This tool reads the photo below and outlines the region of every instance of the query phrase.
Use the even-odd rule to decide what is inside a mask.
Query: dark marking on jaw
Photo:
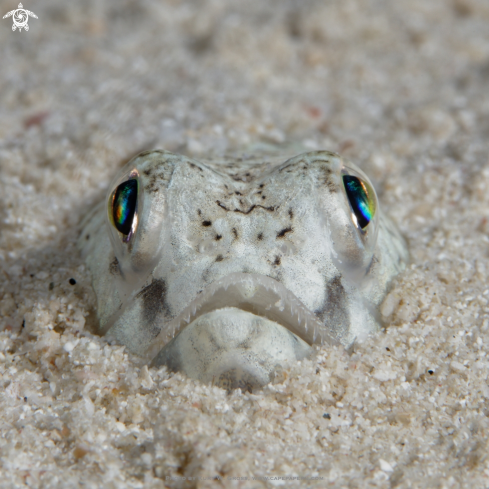
[[[291,228],[290,226],[288,227],[283,229],[279,232],[277,234],[277,238],[282,238],[289,232],[293,232],[292,226]]]
[[[208,227],[212,225],[212,222],[208,220],[206,220],[202,222],[202,224],[204,227]]]
[[[325,295],[322,307],[314,312],[325,324],[335,338],[339,338],[344,337],[348,330],[350,323],[350,319],[348,309],[348,300],[346,292],[341,282],[341,276],[336,276],[330,281],[326,283],[326,288]]]
[[[153,323],[162,312],[166,318],[170,318],[171,314],[170,309],[166,301],[166,295],[167,289],[165,281],[162,279],[153,279],[152,283],[143,288],[135,297],[137,299],[141,298],[143,302],[143,318],[149,323]]]
[[[290,218],[293,219],[294,216],[292,208],[289,208],[289,209],[288,213]]]
[[[238,233],[236,229],[237,228],[232,228],[233,236],[234,234],[234,239],[238,239]]]
[[[109,273],[112,275],[119,275],[120,273],[119,263],[117,257],[114,257],[114,260],[110,263],[109,268]]]
[[[219,254],[219,256],[218,254],[215,260],[216,262],[220,262],[223,261],[224,257],[223,259],[223,255]]]
[[[259,233],[257,236],[257,239],[261,241],[262,239],[263,241],[263,233]]]
[[[276,265],[277,266],[281,264],[281,258],[277,255],[275,258],[275,259],[273,263],[273,265]]]
[[[215,240],[218,241],[222,239],[222,235],[219,235],[219,234],[215,236]]]

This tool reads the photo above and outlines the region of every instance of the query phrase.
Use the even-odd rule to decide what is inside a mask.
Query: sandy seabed
[[[321,487],[346,488],[489,488],[489,284],[489,2],[483,0],[222,1],[118,1],[62,2],[34,0],[24,6],[39,17],[29,20],[30,31],[11,32],[12,18],[0,21],[0,454],[0,487],[66,488]],[[97,316],[89,275],[76,248],[80,219],[104,194],[110,180],[121,164],[140,150],[159,147],[194,156],[210,157],[259,143],[291,143],[337,151],[361,166],[374,182],[383,207],[407,238],[413,263],[397,280],[381,308],[387,328],[350,352],[328,348],[285,371],[259,393],[227,392],[144,365],[123,349],[91,333]],[[16,2],[1,0],[1,15],[16,7]]]

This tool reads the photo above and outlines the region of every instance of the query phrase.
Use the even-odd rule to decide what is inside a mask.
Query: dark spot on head
[[[212,224],[212,222],[208,220],[206,220],[202,222],[202,225],[205,227],[211,226]]]
[[[152,170],[151,169],[147,169],[143,171],[143,174],[147,176],[150,176],[152,172]]]
[[[222,239],[222,235],[218,235],[220,234],[216,235],[215,240],[218,241]]]
[[[277,266],[281,264],[281,260],[279,256],[277,255],[275,258],[274,263],[273,261],[273,265],[276,265]]]
[[[282,238],[289,232],[293,232],[292,227],[289,226],[289,227],[283,229],[278,233],[277,234],[277,238]]]
[[[34,276],[34,274],[30,274],[30,277],[33,278]]]
[[[85,237],[86,240],[89,240],[90,238],[90,234],[87,234]]]
[[[323,416],[323,418],[327,419],[331,419],[331,415],[328,413],[324,413]]]
[[[75,279],[74,278],[70,278],[69,281],[70,285],[75,285],[77,283]]]
[[[261,205],[252,205],[250,208],[244,211],[240,209],[234,209],[234,213],[235,212],[241,213],[246,215],[250,213],[255,209],[257,208],[261,208],[268,211],[272,212],[276,209],[273,206],[265,207]]]
[[[197,212],[200,217],[202,215],[202,211],[199,209],[197,209]]]
[[[216,200],[216,202],[218,205],[218,206],[227,211],[229,211],[229,209],[223,204],[218,200]]]
[[[238,239],[238,233],[236,229],[237,228],[232,228],[232,231],[235,239]]]
[[[109,268],[109,273],[113,275],[115,275],[120,273],[119,264],[117,257],[114,257],[114,260],[110,263]]]
[[[240,196],[244,195],[238,191],[235,191],[235,194]]]
[[[55,286],[54,282],[50,282],[49,285],[49,289],[50,291],[54,289],[54,284]]]
[[[266,196],[264,195],[262,195],[262,199],[266,199]]]
[[[22,328],[25,328],[25,319],[23,319],[22,326]]]
[[[289,208],[289,209],[288,213],[290,218],[292,219],[294,215],[293,212],[292,208]]]
[[[260,189],[264,187],[264,184],[263,183],[259,185],[259,187]]]
[[[263,238],[263,233],[259,233],[257,236],[257,238],[258,240],[262,240]]]
[[[153,279],[152,283],[143,288],[135,297],[137,299],[142,298],[143,304],[143,318],[149,323],[153,323],[159,314],[163,313],[167,319],[171,316],[169,307],[166,301],[166,292],[167,290],[165,281],[162,279]],[[157,334],[159,331],[159,326],[154,328],[153,334]]]
[[[435,374],[434,373],[434,371],[430,369],[429,368],[428,373],[431,375]]]
[[[219,256],[218,254],[215,260],[217,262],[223,261],[223,255],[219,254]]]
[[[332,193],[336,193],[338,189],[334,182],[328,179],[325,183],[328,188],[331,194]]]

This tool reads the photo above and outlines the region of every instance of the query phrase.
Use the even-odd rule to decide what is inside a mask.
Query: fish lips
[[[248,273],[236,272],[227,275],[209,285],[175,318],[165,325],[153,341],[147,352],[147,361],[152,361],[166,345],[191,323],[203,315],[220,309],[232,307],[272,321],[281,325],[309,345],[320,344],[339,345],[338,341],[330,335],[325,325],[319,321],[315,314],[311,311],[289,290],[276,280],[264,275]]]
[[[311,353],[313,344],[340,345],[337,341],[329,335],[325,325],[289,290],[277,281],[264,275],[236,272],[225,276],[210,285],[176,318],[166,325],[153,341],[147,355],[152,366],[167,366],[170,371],[180,371],[195,379],[220,386],[229,390],[236,388],[251,391],[270,382],[276,368],[294,360],[300,360]]]

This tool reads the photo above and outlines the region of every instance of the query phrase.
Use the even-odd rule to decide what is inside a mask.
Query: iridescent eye
[[[373,190],[357,177],[352,175],[343,175],[343,179],[345,190],[358,225],[363,229],[365,229],[372,219],[375,213],[375,197],[373,194]]]
[[[131,179],[119,185],[115,191],[112,203],[112,214],[114,225],[119,232],[128,236],[131,230],[136,210],[138,187],[138,183],[137,179]]]

